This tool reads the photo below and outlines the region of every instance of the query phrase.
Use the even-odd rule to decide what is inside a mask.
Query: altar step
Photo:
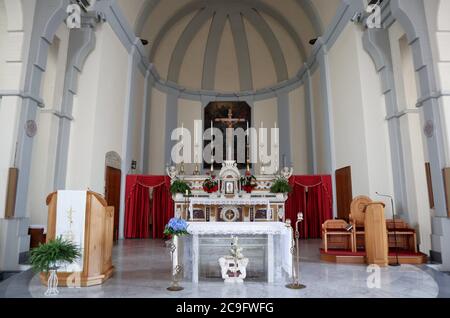
[[[363,251],[353,252],[346,250],[329,250],[326,252],[322,249],[320,249],[321,261],[342,264],[366,264],[366,253]],[[427,255],[420,253],[415,253],[407,252],[401,251],[403,252],[399,252],[398,258],[399,264],[407,264],[418,265],[427,263],[428,259]],[[389,263],[396,263],[396,256],[395,252],[389,252]]]

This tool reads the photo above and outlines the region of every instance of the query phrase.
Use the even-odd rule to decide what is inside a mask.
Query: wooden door
[[[353,199],[352,188],[351,166],[349,166],[338,170],[337,169],[335,174],[336,180],[336,189],[337,215],[339,219],[343,219],[347,221],[349,220],[350,208],[351,203]]]
[[[108,206],[114,206],[114,241],[118,240],[119,232],[119,219],[120,199],[121,177],[121,170],[110,167],[106,167],[105,193],[105,196]]]

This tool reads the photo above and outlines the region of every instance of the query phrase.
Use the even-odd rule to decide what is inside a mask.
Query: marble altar
[[[244,253],[249,260],[247,271],[247,279],[262,280],[272,283],[291,273],[292,257],[290,253],[290,249],[292,238],[292,230],[281,222],[189,222],[188,231],[191,235],[180,238],[177,248],[178,252],[173,261],[174,266],[180,262],[184,269],[184,279],[197,283],[201,280],[221,277],[220,267],[218,263],[219,258],[227,254],[231,244],[231,236],[237,236]]]

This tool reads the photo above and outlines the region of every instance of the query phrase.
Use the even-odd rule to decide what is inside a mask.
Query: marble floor
[[[187,281],[182,283],[184,290],[180,292],[170,292],[166,290],[170,281],[170,256],[162,240],[128,240],[119,242],[113,249],[114,276],[103,285],[77,289],[61,288],[58,297],[97,298],[124,298],[128,297],[143,298],[153,297],[174,298],[305,298],[309,297],[320,298],[417,298],[450,297],[450,277],[425,265],[420,267],[408,265],[397,267],[382,268],[379,273],[380,288],[369,288],[367,281],[375,274],[367,271],[367,267],[360,265],[339,265],[321,262],[319,252],[320,241],[312,240],[301,242],[301,280],[308,288],[301,290],[290,290],[284,287],[288,279],[272,284],[261,282],[247,282],[242,285],[226,285],[221,281],[200,282],[197,286]],[[47,287],[40,284],[37,276],[30,271],[25,271],[0,283],[0,297],[43,297]]]

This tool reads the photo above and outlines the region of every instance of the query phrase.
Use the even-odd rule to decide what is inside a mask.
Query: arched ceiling
[[[149,58],[162,78],[187,88],[232,92],[266,88],[292,78],[302,66],[312,49],[309,40],[318,37],[332,20],[341,0],[152,0],[139,0],[134,9],[127,7],[126,13],[138,36],[149,41],[148,52]],[[129,1],[119,0],[124,7]]]

